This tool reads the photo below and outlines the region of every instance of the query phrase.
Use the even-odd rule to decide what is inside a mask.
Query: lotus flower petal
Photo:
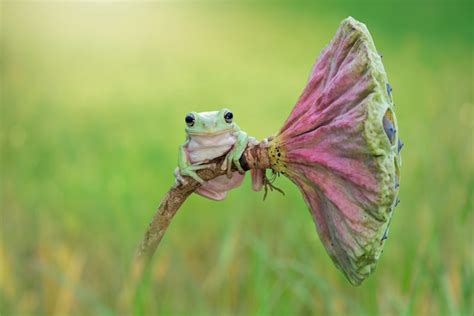
[[[300,189],[309,208],[321,240],[337,267],[341,269],[352,284],[360,284],[374,269],[382,250],[389,222],[397,199],[400,158],[398,148],[398,133],[391,92],[381,59],[375,48],[373,41],[365,25],[349,17],[342,22],[334,38],[323,51],[313,67],[306,86],[284,125],[270,143],[269,151],[272,168],[290,178]]]

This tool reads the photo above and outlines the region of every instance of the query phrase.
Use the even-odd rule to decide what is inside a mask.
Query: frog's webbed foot
[[[179,167],[176,167],[174,171],[175,181],[176,184],[185,185],[189,182],[181,175]]]
[[[190,165],[179,169],[179,172],[181,176],[188,176],[199,182],[200,184],[204,183],[204,180],[197,175],[196,171],[208,168],[215,167],[215,163],[211,163],[207,164],[202,164]],[[179,182],[179,178],[177,176],[177,178]]]

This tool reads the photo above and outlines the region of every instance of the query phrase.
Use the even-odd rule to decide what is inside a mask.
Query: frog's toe
[[[231,154],[228,154],[228,157],[227,155],[225,163],[226,167],[226,174],[229,179],[232,177],[232,158]]]
[[[201,184],[203,184],[205,181],[201,178],[194,172],[190,172],[189,175],[190,176],[195,180]]]
[[[233,163],[229,162],[227,168],[226,174],[228,179],[232,178],[232,164]]]
[[[191,168],[188,168],[180,170],[181,175],[186,176],[188,176],[192,178],[201,184],[204,183],[204,180],[199,177],[196,172],[194,172]]]
[[[210,163],[206,164],[200,164],[192,165],[188,168],[193,171],[200,170],[208,168],[215,168],[215,163]]]
[[[239,173],[244,174],[245,172],[242,167],[240,163],[240,159],[238,158],[234,158],[233,161],[234,164],[239,172]]]
[[[221,165],[221,170],[223,170],[223,171],[228,169],[229,163],[231,166],[231,152],[228,152],[225,157],[223,163]]]

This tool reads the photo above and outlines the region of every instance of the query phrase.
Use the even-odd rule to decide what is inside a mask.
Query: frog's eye
[[[224,118],[227,123],[232,123],[233,116],[232,112],[228,111],[230,112],[226,112],[224,115]]]
[[[194,125],[195,119],[195,118],[193,114],[187,114],[185,118],[186,125],[190,127]]]

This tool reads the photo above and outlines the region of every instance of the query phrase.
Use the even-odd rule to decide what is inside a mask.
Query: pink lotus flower
[[[372,272],[381,253],[392,213],[398,201],[399,167],[401,163],[399,152],[400,145],[390,86],[380,57],[365,25],[349,17],[342,22],[333,40],[322,52],[312,69],[306,87],[282,128],[269,144],[270,161],[272,169],[287,176],[299,187],[309,208],[321,240],[336,266],[341,269],[352,284],[358,285]]]

